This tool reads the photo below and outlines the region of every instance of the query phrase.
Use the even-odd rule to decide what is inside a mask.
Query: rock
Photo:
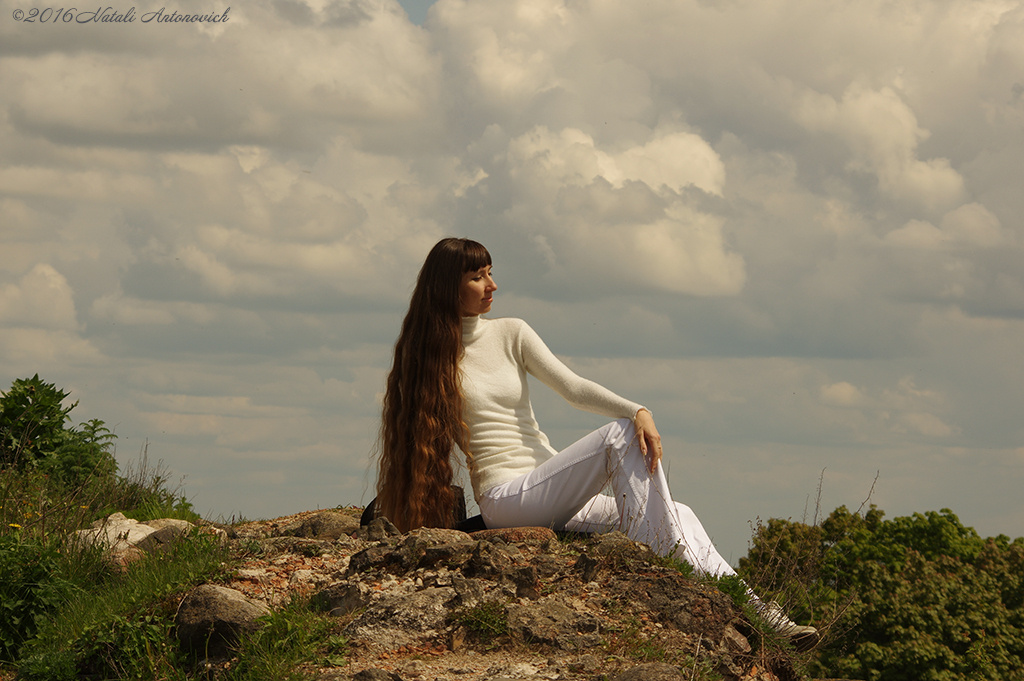
[[[359,672],[352,677],[352,681],[402,681],[402,678],[396,673],[374,668],[375,669],[366,669]]]
[[[343,536],[349,535],[359,530],[359,520],[349,515],[332,511],[324,511],[293,522],[278,529],[277,534],[284,536],[291,536],[324,540],[336,540]]]
[[[348,568],[347,575],[352,576],[370,569],[383,569],[396,574],[400,574],[420,568],[429,568],[442,563],[451,566],[460,565],[468,560],[476,544],[467,534],[456,530],[433,528],[422,528],[406,534],[396,546],[385,543],[372,546],[352,556]]]
[[[583,582],[594,581],[602,571],[620,572],[631,572],[640,567],[659,563],[657,557],[649,547],[629,539],[626,535],[619,532],[612,532],[595,536],[585,554],[581,555],[574,568],[582,573]]]
[[[751,652],[751,647],[748,639],[742,634],[730,623],[724,628],[722,641],[726,650],[731,653],[747,653]]]
[[[379,681],[472,678],[488,681],[511,679],[603,678],[629,680],[675,681],[682,675],[678,667],[699,656],[702,666],[729,681],[796,681],[790,659],[772,650],[770,659],[753,650],[739,629],[743,616],[726,595],[665,565],[646,547],[618,533],[560,541],[543,527],[466,533],[444,529],[423,529],[399,535],[385,519],[377,519],[352,536],[342,535],[335,541],[304,536],[303,522],[282,523],[280,532],[290,535],[259,541],[261,551],[240,544],[249,561],[236,575],[276,584],[282,595],[304,590],[326,576],[330,581],[311,600],[316,609],[344,618],[334,631],[350,641],[349,667],[319,671],[318,681]],[[651,651],[658,651],[666,665],[637,665]],[[455,667],[446,651],[459,651]]]
[[[471,557],[463,569],[463,573],[468,577],[487,577],[495,579],[504,573],[512,564],[512,557],[510,552],[503,543],[499,545],[489,541],[483,541],[476,544]]]
[[[457,595],[452,587],[431,587],[409,594],[385,595],[370,604],[363,613],[345,628],[346,636],[363,640],[375,646],[389,650],[405,645],[413,645],[423,640],[433,640],[442,638],[441,633],[445,628],[449,610],[447,606]]]
[[[368,586],[360,582],[351,583],[347,582],[340,582],[329,586],[312,597],[311,603],[316,609],[334,616],[343,616],[361,609],[368,605],[372,597],[373,592]]]
[[[512,569],[507,575],[516,588],[516,596],[519,598],[526,598],[532,600],[540,599],[540,588],[541,586],[537,569],[532,565],[528,565]]]
[[[141,524],[136,520],[127,518],[121,512],[111,514],[106,519],[93,522],[90,529],[77,531],[72,534],[72,542],[82,546],[101,546],[107,549],[117,550],[136,545],[149,535],[158,530],[156,528]]]
[[[392,563],[390,558],[394,550],[394,546],[384,545],[373,545],[353,555],[350,560],[346,572],[346,577],[353,577],[371,569],[387,569]]]
[[[467,578],[459,573],[454,573],[451,578],[451,584],[456,593],[456,597],[454,605],[458,607],[472,607],[476,605],[483,599],[485,592],[482,582],[477,579]]]
[[[540,543],[557,539],[553,530],[545,527],[517,527],[513,528],[488,529],[474,532],[470,535],[477,540],[488,540],[497,537],[509,543],[535,542]]]
[[[668,664],[660,663],[647,663],[632,668],[614,677],[614,681],[686,681],[686,679],[678,668]]]
[[[236,642],[241,633],[254,631],[260,626],[256,619],[271,613],[266,607],[249,601],[238,591],[215,585],[206,584],[197,587],[185,596],[179,606],[175,619],[178,639],[185,648],[193,652],[207,654],[223,654],[229,646]]]
[[[125,570],[132,563],[144,557],[147,553],[162,552],[168,550],[174,542],[194,529],[194,525],[186,521],[174,519],[162,519],[140,522],[126,517],[121,512],[116,512],[104,519],[93,522],[90,529],[75,531],[70,537],[70,542],[75,545],[85,547],[101,547],[105,552],[105,559],[120,570]]]
[[[140,549],[149,553],[156,552],[163,552],[169,550],[175,541],[188,532],[190,528],[183,528],[179,526],[172,525],[168,525],[156,529],[134,545]]]
[[[388,537],[394,536],[398,536],[402,534],[392,522],[386,518],[375,518],[366,525],[359,528],[357,532],[357,537],[364,541],[381,541]]]
[[[258,540],[264,551],[270,554],[296,553],[308,556],[316,556],[331,551],[331,542],[327,540],[305,538],[294,536],[276,536]]]
[[[133,546],[128,546],[114,550],[110,550],[105,554],[104,559],[105,563],[118,573],[124,573],[129,569],[130,565],[143,559],[146,554],[143,550]]]
[[[550,645],[565,650],[577,650],[601,645],[602,640],[599,634],[599,624],[596,617],[576,612],[556,599],[527,605],[513,604],[508,607],[508,629],[512,636],[526,643]]]
[[[295,591],[308,593],[312,589],[323,586],[328,580],[327,576],[319,572],[312,570],[295,570],[290,575],[288,579],[289,588]]]
[[[396,550],[398,568],[407,571],[418,568],[428,568],[443,563],[450,565],[460,565],[468,560],[477,543],[467,534],[456,530],[436,528],[422,528],[411,532],[401,541]]]
[[[570,662],[569,667],[571,670],[579,672],[592,673],[598,670],[600,666],[600,660],[594,655],[589,653],[581,655],[573,661]]]
[[[169,518],[164,518],[160,519],[156,519],[140,523],[158,530],[170,527],[177,529],[179,535],[187,532],[195,527],[193,524],[185,520]],[[207,528],[214,531],[217,528]]]
[[[686,633],[702,636],[706,641],[721,641],[727,624],[735,620],[736,614],[731,599],[715,589],[703,586],[670,569],[653,567],[641,573],[620,572],[611,576],[606,587],[608,594],[616,597],[619,602],[628,607],[652,612],[664,623]]]

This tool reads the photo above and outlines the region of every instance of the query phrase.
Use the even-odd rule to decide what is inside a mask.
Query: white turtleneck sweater
[[[487,490],[531,471],[557,453],[539,427],[531,405],[526,374],[531,374],[553,389],[575,407],[610,417],[632,419],[642,406],[621,397],[594,382],[579,377],[557,359],[540,338],[524,321],[513,318],[486,319],[463,316],[463,339],[464,353],[459,363],[464,401],[464,418],[469,430],[469,438],[471,482],[477,499]]]

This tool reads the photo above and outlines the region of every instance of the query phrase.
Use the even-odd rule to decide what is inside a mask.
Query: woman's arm
[[[535,331],[522,321],[519,336],[519,351],[521,360],[526,370],[554,390],[575,407],[610,417],[633,419],[638,436],[641,451],[648,460],[649,470],[654,470],[662,455],[661,439],[650,411],[641,405],[626,399],[590,380],[578,376],[554,355]]]

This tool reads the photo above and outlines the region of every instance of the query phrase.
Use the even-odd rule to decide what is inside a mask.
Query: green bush
[[[67,542],[70,534],[117,510],[138,520],[169,517],[198,521],[190,503],[171,486],[162,466],[150,467],[144,447],[138,465],[127,465],[123,476],[118,474],[112,451],[113,434],[97,419],[70,428],[68,415],[78,403],[62,406],[69,393],[35,377],[15,381],[8,393],[0,393],[0,663],[17,663],[20,678],[52,681],[87,676],[101,678],[185,678],[174,670],[176,647],[168,634],[179,592],[218,574],[227,556],[214,538],[200,534],[177,543],[171,553],[147,558],[123,575],[112,574],[100,547],[83,548]]]
[[[40,627],[58,606],[67,601],[77,587],[61,573],[62,562],[55,548],[33,541],[22,541],[16,535],[0,536],[0,662],[10,662],[16,659],[18,650],[24,642],[33,637]]]
[[[37,373],[32,379],[15,379],[8,393],[0,393],[0,468],[13,468],[22,472],[28,467],[37,467],[62,485],[73,488],[83,485],[92,478],[104,478],[112,476],[118,470],[111,450],[114,436],[97,418],[81,425],[81,430],[66,427],[70,412],[78,405],[77,401],[64,408],[63,402],[70,394],[41,380]]]
[[[1011,541],[1005,536],[983,539],[970,527],[965,527],[949,509],[886,520],[882,511],[872,506],[865,515],[852,514],[842,506],[817,526],[775,519],[758,529],[750,554],[739,562],[741,574],[757,588],[780,589],[796,616],[829,626],[830,644],[820,651],[811,671],[823,676],[880,681],[917,679],[929,681],[1024,680],[1024,538]]]

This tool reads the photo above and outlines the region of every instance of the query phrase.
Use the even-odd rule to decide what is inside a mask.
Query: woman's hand
[[[637,413],[634,419],[635,429],[637,433],[642,454],[646,459],[649,471],[653,473],[661,459],[663,453],[660,434],[658,432],[651,414],[646,408],[642,408]]]

